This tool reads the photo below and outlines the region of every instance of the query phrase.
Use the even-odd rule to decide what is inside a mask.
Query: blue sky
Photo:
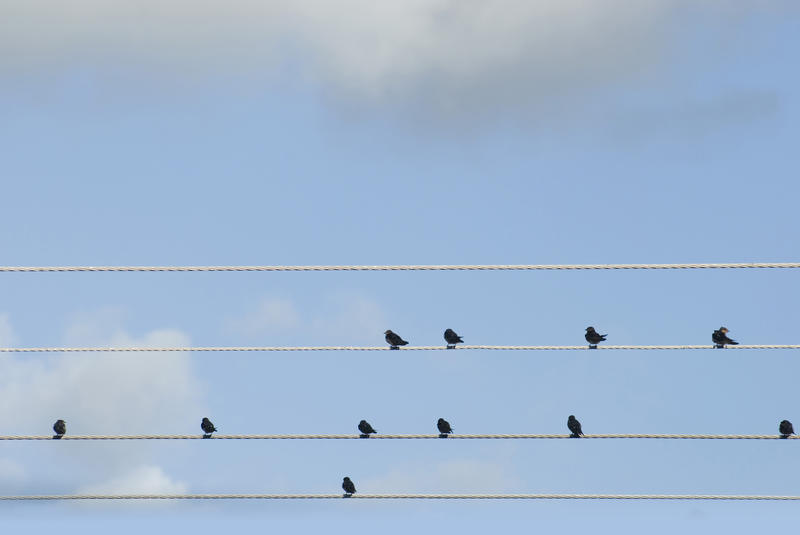
[[[570,263],[797,261],[797,147],[800,94],[796,63],[800,14],[790,2],[714,2],[652,1],[487,2],[411,1],[391,6],[360,1],[206,5],[185,2],[17,2],[0,0],[0,173],[4,184],[0,231],[2,265],[138,265]],[[459,433],[566,432],[566,416],[576,414],[588,433],[774,433],[780,419],[800,420],[792,379],[799,371],[795,352],[707,351],[688,352],[153,354],[0,354],[0,419],[4,434],[47,434],[56,418],[65,418],[72,433],[195,433],[206,415],[225,433],[348,433],[365,417],[382,433],[426,433],[444,416]],[[797,274],[791,270],[683,272],[281,273],[147,273],[1,274],[0,345],[9,346],[148,344],[160,345],[381,345],[389,327],[417,346],[439,344],[447,326],[474,344],[579,344],[590,323],[616,344],[703,344],[722,323],[743,343],[796,343]],[[98,492],[338,492],[342,475],[350,475],[361,492],[797,493],[797,442],[593,441],[337,441],[311,442],[178,441],[163,443],[0,443],[0,486],[3,494]],[[8,527],[137,533],[144,529],[255,526],[303,531],[373,526],[390,533],[445,525],[471,532],[504,525],[549,529],[577,524],[606,532],[646,528],[652,532],[776,529],[797,517],[792,503],[541,502],[477,503],[259,503],[2,504]]]

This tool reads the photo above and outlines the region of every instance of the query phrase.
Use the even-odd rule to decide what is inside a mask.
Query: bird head
[[[574,415],[570,415],[568,418],[569,420],[573,420],[575,419]]]
[[[350,478],[346,476],[343,479],[343,481],[350,481]]]
[[[384,335],[389,334],[393,332],[390,330],[387,330],[383,333],[386,334]]]
[[[595,328],[591,326],[590,326],[586,328],[586,331],[589,332],[594,332],[595,330]]]
[[[725,327],[720,327],[719,331],[726,335],[727,331],[728,333],[729,331],[730,330]]]

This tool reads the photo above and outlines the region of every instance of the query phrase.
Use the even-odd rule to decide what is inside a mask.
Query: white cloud
[[[438,97],[447,99],[449,91],[481,91],[483,85],[504,84],[508,77],[535,82],[533,89],[551,85],[558,77],[583,79],[590,75],[602,75],[613,64],[641,62],[653,48],[652,36],[647,35],[648,29],[661,20],[675,3],[666,1],[640,2],[632,0],[551,0],[535,2],[524,0],[471,1],[457,0],[418,0],[395,3],[383,3],[350,0],[342,2],[293,2],[288,10],[299,42],[307,45],[316,61],[316,67],[344,86],[371,95],[386,95],[431,83],[444,91]]]
[[[662,62],[683,17],[690,16],[684,6],[717,14],[722,28],[731,17],[746,17],[749,13],[788,3],[781,0],[748,4],[735,10],[716,0],[697,3],[684,0],[405,0],[401,2],[376,2],[372,0],[233,0],[226,2],[140,0],[136,2],[100,0],[29,0],[0,3],[0,71],[35,70],[54,72],[104,61],[119,66],[148,66],[160,73],[214,73],[224,69],[238,69],[263,76],[287,66],[329,90],[363,101],[415,100],[441,111],[456,111],[522,103],[545,109],[545,104],[570,92],[584,93],[602,84],[630,76]]]
[[[155,428],[164,428],[166,421],[175,423],[188,413],[195,414],[201,387],[192,372],[189,353],[144,352],[140,353],[70,353],[47,357],[35,354],[20,354],[0,359],[0,421],[19,431],[47,433],[52,422],[59,418],[66,419],[70,432],[86,434],[153,432]],[[103,346],[189,346],[189,337],[177,330],[155,330],[138,339],[119,332],[104,341]]]
[[[188,487],[185,483],[173,481],[160,467],[152,465],[141,465],[115,477],[99,483],[82,486],[78,489],[78,494],[184,494],[188,492]]]
[[[203,408],[202,383],[195,377],[189,353],[141,352],[143,353],[0,354],[0,417],[6,433],[48,435],[55,419],[66,419],[68,434],[134,434],[194,432]],[[97,480],[137,464],[145,466],[114,482],[121,484],[154,488],[174,489],[178,487],[150,464],[158,450],[148,444],[120,443],[64,443],[62,447],[50,449],[27,448],[18,450],[17,465],[0,462],[0,479],[5,474],[25,475],[29,490],[46,492],[65,483],[79,486],[85,481]],[[101,311],[96,314],[83,316],[68,329],[67,340],[71,345],[106,346],[191,346],[188,335],[174,329],[157,329],[138,337],[130,336],[118,322],[116,315],[108,311]],[[4,336],[14,338],[12,329],[8,328]]]

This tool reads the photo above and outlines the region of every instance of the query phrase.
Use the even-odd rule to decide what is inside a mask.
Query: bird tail
[[[729,340],[727,343],[729,344],[727,345],[739,345],[739,343],[733,340]]]

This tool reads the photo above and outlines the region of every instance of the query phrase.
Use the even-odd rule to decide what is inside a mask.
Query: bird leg
[[[344,493],[343,496],[343,498],[348,498],[352,497],[352,494],[350,493]]]
[[[360,438],[364,439],[369,438],[369,434],[360,434],[359,438]]]
[[[446,349],[455,349],[456,346],[454,345],[448,345],[447,344]]]
[[[596,344],[589,344],[589,349],[597,349],[598,345]]]
[[[210,434],[203,434],[202,438],[204,439],[208,439],[212,438],[212,435]]]
[[[449,435],[446,433],[440,433],[439,436],[439,438],[448,438]]]
[[[56,440],[61,439],[63,435],[57,434],[53,436],[52,439]]]
[[[399,346],[393,345],[391,345],[390,348],[390,350],[399,350]]]
[[[715,344],[715,348],[723,348],[725,347],[724,344]]]

